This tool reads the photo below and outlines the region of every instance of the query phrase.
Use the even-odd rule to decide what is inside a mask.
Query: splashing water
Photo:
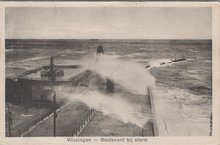
[[[93,62],[92,62],[87,66],[85,66],[85,67],[98,73],[103,77],[108,77],[110,78],[116,83],[130,91],[130,92],[138,94],[146,94],[146,88],[151,87],[155,87],[155,81],[154,77],[150,74],[148,70],[147,70],[141,65],[130,60],[121,60],[116,58],[116,57],[108,55],[104,55],[95,59],[97,60]]]
[[[151,113],[147,111],[143,111],[143,102],[139,103],[135,103],[127,98],[122,96],[118,93],[114,93],[114,95],[110,95],[101,93],[96,90],[98,89],[88,89],[84,92],[80,91],[71,87],[62,86],[55,91],[58,93],[58,96],[65,96],[68,100],[82,102],[88,106],[97,110],[102,111],[106,115],[108,115],[114,118],[122,121],[125,123],[129,122],[135,124],[140,127],[143,127],[146,122],[150,119]],[[98,73],[104,78],[108,77],[112,79],[113,81],[133,94],[139,94],[146,96],[146,91],[147,87],[154,87],[154,79],[148,71],[142,66],[136,63],[126,60],[120,60],[113,56],[107,55],[99,56],[96,60],[92,61],[88,61],[83,67],[86,69],[92,70]],[[134,95],[133,100],[137,99],[135,95]]]
[[[125,123],[131,123],[135,124],[140,127],[144,127],[143,126],[149,119],[149,118],[146,112],[142,112],[140,104],[135,104],[130,102],[123,98],[118,94],[113,95],[109,96],[105,94],[102,94],[96,91],[93,91],[89,90],[82,93],[83,92],[76,92],[73,88],[65,86],[60,86],[60,87],[56,89],[57,95],[60,96],[65,96],[69,101],[76,102],[81,102],[85,104],[90,108],[94,108],[99,111],[103,112],[103,114],[110,116]]]

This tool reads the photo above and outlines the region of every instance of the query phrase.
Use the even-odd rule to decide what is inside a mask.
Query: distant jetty
[[[178,62],[187,61],[187,59],[183,57],[181,58],[172,60],[168,62],[160,62],[160,64],[161,66],[167,64],[168,63],[169,64]],[[146,68],[150,68],[151,66],[152,65],[147,65]]]
[[[179,58],[181,59],[176,59],[171,61],[171,62],[175,62],[186,61],[186,58]]]

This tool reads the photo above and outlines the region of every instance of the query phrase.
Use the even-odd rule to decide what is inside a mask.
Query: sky
[[[5,17],[6,28],[5,33],[7,39],[211,39],[212,35],[211,30],[211,25],[212,17],[211,8],[179,7],[181,8],[167,7],[94,7],[70,7],[66,8],[60,7],[38,7],[40,8],[28,7],[24,8],[20,7],[9,7],[11,8],[6,8]]]

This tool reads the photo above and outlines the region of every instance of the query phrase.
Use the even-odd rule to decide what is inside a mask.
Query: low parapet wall
[[[156,112],[155,108],[154,99],[151,88],[148,88],[148,93],[150,101],[150,105],[152,112],[152,116],[153,130],[153,134],[154,136],[158,136],[159,135],[157,123],[156,116]]]

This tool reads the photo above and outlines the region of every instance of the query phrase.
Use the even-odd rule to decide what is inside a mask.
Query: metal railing
[[[53,115],[53,111],[52,109],[50,110],[44,114],[40,117],[26,124],[25,126],[18,129],[14,131],[12,131],[12,136],[14,137],[18,137],[22,136],[26,134],[26,132],[30,131],[30,129],[36,126],[41,122],[45,120],[45,119],[51,117]],[[62,106],[57,107],[56,111],[57,110],[58,110],[64,106],[65,104],[60,105]]]
[[[93,118],[96,112],[97,111],[93,108],[94,109],[90,109],[89,112],[86,113],[86,116],[85,114],[82,120],[79,124],[78,127],[74,128],[72,131],[72,136],[78,136],[82,133],[86,126]]]

